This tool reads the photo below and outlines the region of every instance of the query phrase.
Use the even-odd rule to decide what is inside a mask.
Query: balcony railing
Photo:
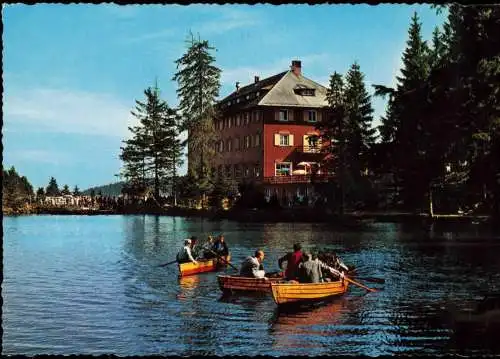
[[[305,146],[295,146],[295,150],[298,152],[303,153],[307,153],[324,154],[327,152],[325,147],[317,146],[303,145]]]
[[[330,174],[317,174],[313,176],[309,174],[304,175],[297,175],[279,176],[263,177],[263,183],[268,184],[284,184],[307,183],[311,183],[311,178],[314,177],[314,182],[328,182],[329,178],[334,178],[334,175]]]

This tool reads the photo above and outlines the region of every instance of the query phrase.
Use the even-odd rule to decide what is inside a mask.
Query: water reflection
[[[240,224],[228,221],[214,222],[172,217],[144,216],[28,216],[4,220],[3,343],[3,354],[47,354],[188,355],[254,355],[260,353],[276,356],[289,355],[370,355],[412,353],[438,355],[443,353],[480,354],[500,354],[497,342],[472,333],[461,337],[455,333],[447,311],[450,303],[461,309],[474,305],[484,290],[500,290],[500,238],[498,233],[488,233],[478,226],[459,226],[375,223],[357,230],[310,224]],[[367,294],[364,290],[351,286],[345,296],[301,312],[279,312],[270,294],[236,294],[222,299],[215,272],[179,278],[176,264],[162,268],[157,265],[173,260],[184,238],[224,232],[236,266],[259,247],[266,251],[265,268],[269,271],[277,270],[277,259],[292,248],[293,243],[299,241],[307,248],[330,248],[339,252],[345,261],[358,267],[360,276],[385,278],[385,285],[365,283],[382,291]],[[229,266],[222,272],[235,273]]]

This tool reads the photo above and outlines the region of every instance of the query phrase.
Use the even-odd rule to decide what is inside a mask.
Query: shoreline
[[[213,221],[226,220],[253,223],[300,222],[305,223],[329,223],[351,225],[360,225],[374,222],[387,223],[400,223],[404,222],[427,223],[431,222],[450,223],[494,223],[493,217],[486,215],[437,214],[431,216],[427,213],[404,212],[395,210],[377,211],[359,211],[347,212],[342,216],[324,211],[304,208],[300,209],[236,209],[224,211],[206,210],[177,207],[157,210],[136,210],[90,209],[51,208],[36,209],[26,213],[7,213],[3,212],[3,216],[46,215],[152,215],[178,217],[188,217],[206,218]]]

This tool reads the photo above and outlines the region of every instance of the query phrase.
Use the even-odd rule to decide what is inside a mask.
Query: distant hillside
[[[109,185],[98,186],[87,189],[83,191],[83,194],[88,195],[90,195],[92,190],[94,190],[96,196],[97,195],[99,194],[99,190],[101,192],[103,196],[119,196],[124,185],[124,182],[116,182],[118,183],[107,184]]]

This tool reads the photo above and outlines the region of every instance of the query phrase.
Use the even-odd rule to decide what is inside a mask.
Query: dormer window
[[[313,88],[309,88],[303,85],[297,85],[294,89],[294,93],[301,96],[315,96],[315,89]]]

